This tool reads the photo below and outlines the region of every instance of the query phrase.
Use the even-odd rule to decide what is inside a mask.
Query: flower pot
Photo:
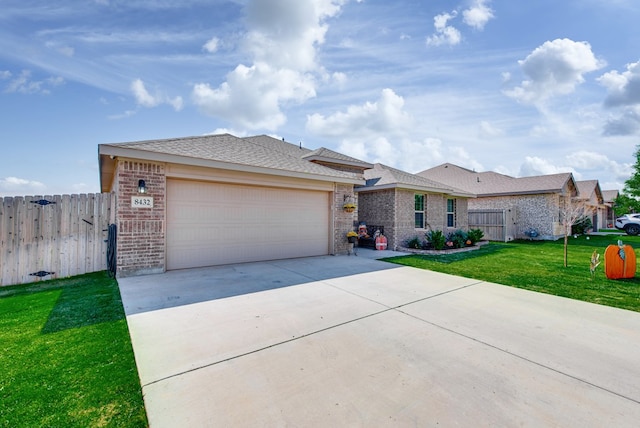
[[[349,243],[354,244],[357,242],[357,237],[353,236],[351,236],[347,238]]]

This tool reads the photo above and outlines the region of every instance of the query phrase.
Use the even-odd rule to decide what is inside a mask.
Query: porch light
[[[138,193],[144,194],[147,191],[146,186],[145,180],[140,179],[138,182]]]

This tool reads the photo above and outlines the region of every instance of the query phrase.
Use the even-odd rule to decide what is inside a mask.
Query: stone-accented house
[[[576,199],[585,203],[592,211],[591,219],[594,232],[602,228],[606,228],[606,219],[607,211],[605,206],[602,192],[600,188],[598,180],[587,180],[585,181],[577,181],[576,183],[578,190],[578,195]]]
[[[389,248],[393,249],[404,245],[406,241],[416,236],[423,238],[428,229],[441,230],[446,234],[459,229],[468,230],[467,215],[468,201],[474,194],[425,178],[378,163],[363,172],[367,183],[354,187],[358,197],[358,221],[373,225],[383,226],[388,242]]]
[[[348,248],[345,236],[358,218],[358,211],[348,212],[343,208],[345,201],[357,201],[353,186],[366,184],[362,173],[374,165],[325,149],[311,150],[267,136],[241,138],[225,134],[206,136],[99,145],[99,159],[101,191],[116,193],[117,257],[118,276],[157,273],[175,269],[297,257],[346,253]]]
[[[517,178],[493,172],[476,172],[450,163],[446,163],[416,174],[422,177],[475,194],[477,197],[469,200],[468,211],[510,211],[510,217],[515,219],[515,236],[506,239],[530,238],[532,230],[538,239],[557,239],[563,236],[563,230],[560,224],[560,212],[559,207],[564,205],[564,198],[575,198],[578,194],[577,185],[571,173],[566,173]]]
[[[603,200],[606,212],[604,217],[606,222],[603,227],[609,228],[613,228],[614,226],[617,215],[614,210],[615,200],[619,195],[619,190],[603,190],[602,193]],[[623,213],[617,213],[620,214],[625,214]]]

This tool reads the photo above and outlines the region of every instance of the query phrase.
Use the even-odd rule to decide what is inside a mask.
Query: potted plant
[[[354,244],[356,243],[358,236],[358,234],[354,231],[349,231],[347,234],[347,239],[349,243]]]
[[[345,203],[343,206],[343,210],[346,212],[351,213],[355,211],[356,207],[357,206],[353,203],[349,202],[350,203]]]

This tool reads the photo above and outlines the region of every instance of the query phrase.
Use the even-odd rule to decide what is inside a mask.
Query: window
[[[447,227],[456,227],[456,200],[454,199],[447,199]]]
[[[415,228],[424,228],[425,222],[425,194],[414,194],[415,204],[414,208],[415,214]]]

